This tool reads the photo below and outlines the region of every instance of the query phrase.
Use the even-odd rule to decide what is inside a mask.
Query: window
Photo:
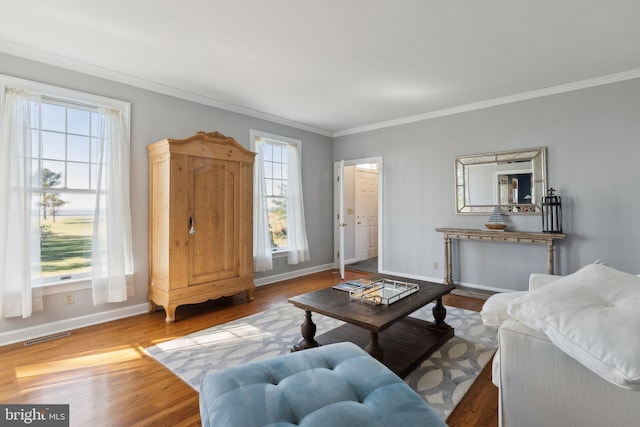
[[[32,289],[48,283],[90,278],[95,304],[123,301],[133,292],[133,284],[129,279],[133,272],[129,187],[129,103],[0,75],[0,315],[7,317],[21,315],[27,318],[31,313]]]
[[[34,166],[34,170],[39,170],[41,175],[39,227],[41,231],[40,250],[41,276],[45,282],[82,278],[88,277],[91,271],[91,254],[99,163],[98,114],[95,107],[78,105],[51,98],[43,98],[40,107],[41,120],[32,127],[33,161],[40,164]]]
[[[252,148],[257,154],[254,169],[254,270],[258,272],[272,269],[272,254],[277,253],[286,254],[289,264],[294,264],[309,259],[309,253],[304,220],[304,214],[301,172],[301,141],[285,137],[251,130],[250,137]]]
[[[288,164],[286,145],[280,142],[269,140],[264,140],[263,148],[264,168],[265,196],[267,206],[269,233],[271,247],[274,252],[287,250],[288,246],[287,237],[287,200]]]

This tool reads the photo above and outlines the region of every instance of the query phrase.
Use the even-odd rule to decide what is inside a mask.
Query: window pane
[[[271,179],[265,179],[265,195],[267,196],[271,196],[273,193],[273,180]]]
[[[98,113],[94,112],[91,112],[90,118],[91,122],[91,133],[90,131],[91,136],[95,137],[99,136],[98,117]]]
[[[89,135],[90,129],[90,113],[89,111],[70,108],[67,111],[67,132],[76,134],[85,135]]]
[[[287,163],[283,163],[282,166],[282,179],[284,180],[288,180],[288,165]]]
[[[31,163],[31,186],[35,187],[39,187],[42,186],[43,181],[42,180],[42,172],[40,168],[40,160],[38,159],[33,159]],[[36,196],[32,196],[36,198],[38,197]]]
[[[99,165],[95,164],[91,164],[90,167],[90,179],[89,188],[93,190],[97,190],[98,181]]]
[[[282,146],[276,145],[274,145],[273,148],[273,161],[276,162],[281,162],[282,160]]]
[[[68,162],[67,165],[67,187],[77,189],[88,189],[90,181],[90,171],[89,164]]]
[[[275,196],[282,196],[282,181],[280,180],[273,180],[273,193],[271,193]]]
[[[100,149],[99,151],[100,144],[99,139],[95,138],[91,138],[91,162],[96,163],[100,162]]]
[[[42,162],[42,173],[43,181],[42,186],[45,187],[56,188],[60,188],[64,187],[65,171],[65,162],[46,160]]]
[[[277,179],[281,179],[282,177],[282,164],[280,163],[274,163],[273,166],[273,178]]]
[[[65,131],[65,108],[61,106],[50,104],[43,103],[41,107],[42,115],[41,114],[42,126],[42,130],[49,130],[63,132]]]
[[[273,163],[264,161],[264,164],[265,178],[273,178]]]
[[[271,242],[274,249],[280,249],[288,247],[287,238],[287,226],[286,203],[286,199],[271,197],[267,198],[268,206],[269,232]]]
[[[32,130],[31,135],[32,150],[31,155],[33,157],[40,157],[40,142],[39,138],[40,132],[37,130]]]
[[[268,144],[264,144],[263,147],[263,153],[264,161],[272,161],[273,156],[273,152],[272,145]]]
[[[43,158],[59,160],[65,160],[65,135],[61,133],[47,132],[42,132],[42,137],[43,143],[42,150],[42,156]]]
[[[60,278],[66,278],[90,273],[91,263],[91,244],[93,229],[93,211],[85,207],[94,205],[95,195],[84,195],[61,193],[52,198],[49,194],[47,210],[43,210],[40,220],[41,238],[41,265],[43,277]]]
[[[68,151],[67,156],[67,160],[73,161],[77,161],[90,162],[90,141],[88,137],[79,136],[73,135],[68,135],[67,147]]]

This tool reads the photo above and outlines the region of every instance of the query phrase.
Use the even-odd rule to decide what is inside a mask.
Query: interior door
[[[374,231],[374,240],[375,248],[374,252],[378,257],[378,272],[382,271],[384,251],[382,241],[383,234],[382,230],[383,218],[383,188],[382,183],[383,176],[382,157],[372,157],[345,161],[343,160],[334,162],[334,208],[336,212],[334,226],[334,245],[337,249],[334,261],[338,266],[342,278],[344,278],[345,246],[345,230],[344,228],[347,223],[345,215],[345,190],[344,186],[345,164],[351,165],[366,164],[376,164],[377,171],[375,185],[376,212],[375,221],[369,228],[369,232]]]
[[[339,197],[338,206],[338,212],[337,216],[338,220],[338,239],[339,243],[338,248],[338,261],[340,276],[343,280],[345,277],[345,238],[344,227],[346,226],[345,219],[344,194],[344,160],[341,160],[337,166],[337,175],[338,199]]]
[[[377,243],[377,232],[378,226],[377,222],[378,210],[378,189],[378,175],[376,171],[362,169],[356,168],[355,175],[355,207],[356,219],[355,242],[356,251],[355,254],[356,261],[360,261],[378,256]]]

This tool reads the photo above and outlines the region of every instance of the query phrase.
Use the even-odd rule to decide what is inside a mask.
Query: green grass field
[[[91,244],[93,232],[93,216],[58,216],[54,223],[51,218],[41,220],[41,224],[49,231],[41,236],[41,269],[43,277],[70,275],[89,272],[91,268]]]

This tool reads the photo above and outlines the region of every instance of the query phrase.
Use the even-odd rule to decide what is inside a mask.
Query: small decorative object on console
[[[548,233],[562,233],[562,208],[561,197],[554,195],[555,189],[551,188],[548,191],[546,196],[542,198],[542,231]]]
[[[499,207],[495,207],[489,219],[489,223],[485,223],[485,227],[489,230],[494,231],[502,231],[506,228],[507,224],[503,220],[500,212],[498,208]]]

